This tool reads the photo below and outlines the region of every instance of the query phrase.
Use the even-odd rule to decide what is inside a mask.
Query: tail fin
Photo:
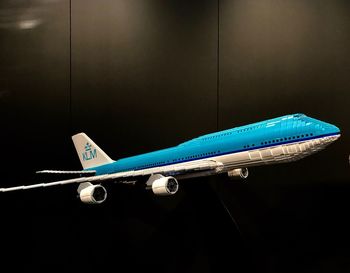
[[[79,133],[71,137],[73,141],[81,163],[84,169],[92,168],[98,166],[114,162],[104,151],[100,148],[84,133]]]

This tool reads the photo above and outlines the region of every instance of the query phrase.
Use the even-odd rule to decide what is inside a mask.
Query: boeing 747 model
[[[336,126],[307,116],[303,114],[293,114],[201,136],[185,142],[173,147],[114,161],[84,133],[75,134],[72,138],[83,168],[83,171],[58,171],[44,170],[37,173],[75,174],[81,177],[54,182],[5,188],[1,188],[0,192],[5,192],[76,183],[81,201],[85,203],[98,204],[104,202],[107,196],[106,189],[100,184],[109,181],[124,183],[144,183],[145,187],[152,190],[155,195],[172,195],[178,191],[178,181],[187,178],[212,175],[226,172],[230,178],[248,178],[248,167],[295,161],[318,151],[322,149],[340,137],[340,130]]]

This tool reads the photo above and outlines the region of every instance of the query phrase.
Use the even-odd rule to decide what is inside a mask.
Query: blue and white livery
[[[82,177],[54,182],[0,189],[1,192],[75,183],[79,183],[78,192],[82,201],[86,203],[102,203],[108,197],[105,189],[100,183],[110,181],[114,181],[122,183],[145,183],[146,188],[151,189],[156,195],[172,195],[178,191],[178,181],[187,178],[204,176],[222,173],[227,173],[230,178],[246,178],[248,174],[247,167],[295,161],[318,151],[322,149],[340,137],[340,129],[333,125],[307,116],[303,114],[293,114],[201,136],[185,142],[173,147],[114,161],[84,133],[75,134],[72,138],[84,171],[42,171],[38,173],[73,174],[85,175]]]

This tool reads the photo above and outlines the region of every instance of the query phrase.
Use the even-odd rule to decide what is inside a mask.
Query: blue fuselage
[[[97,175],[144,169],[203,159],[245,151],[296,142],[328,136],[341,134],[339,128],[333,125],[307,116],[303,114],[294,114],[280,117],[235,128],[201,136],[183,143],[177,146],[148,153],[130,157],[118,160],[112,163],[92,168],[91,169],[96,170]]]

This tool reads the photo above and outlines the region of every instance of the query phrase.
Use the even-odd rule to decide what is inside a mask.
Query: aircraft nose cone
[[[331,125],[331,130],[335,133],[340,133],[340,129],[336,126],[335,125]]]
[[[322,122],[322,128],[326,133],[331,134],[340,134],[340,129],[336,126],[332,124],[324,122]]]
[[[328,133],[340,133],[340,129],[336,126],[332,124],[327,124],[326,130],[330,132]]]

